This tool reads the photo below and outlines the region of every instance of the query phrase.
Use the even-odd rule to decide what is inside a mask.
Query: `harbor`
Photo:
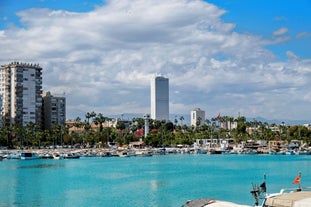
[[[118,146],[114,144],[104,148],[79,145],[73,146],[53,146],[36,148],[32,147],[23,149],[17,149],[9,150],[5,148],[0,151],[0,159],[59,159],[65,158],[65,159],[85,157],[121,157],[144,156],[160,155],[181,154],[204,154],[208,155],[221,154],[225,155],[236,154],[254,155],[258,154],[281,155],[311,155],[311,147],[302,141],[296,140],[291,140],[290,142],[279,140],[274,140],[270,141],[260,140],[255,141],[251,140],[245,141],[235,145],[235,139],[197,139],[192,146],[184,145],[179,145],[172,147],[157,147],[159,148],[145,146],[142,142],[136,145],[132,143],[128,146]],[[25,158],[25,152],[27,157]]]
[[[0,162],[1,178],[1,184],[0,191],[1,195],[6,195],[0,202],[0,206],[104,206],[108,203],[112,206],[149,206],[153,207],[160,206],[182,206],[186,201],[203,198],[212,198],[229,202],[251,206],[255,203],[250,193],[252,183],[261,183],[263,174],[267,174],[267,192],[271,193],[278,192],[283,188],[290,188],[294,189],[298,186],[291,183],[293,179],[297,174],[297,170],[302,172],[302,188],[310,186],[311,181],[309,164],[311,157],[307,155],[291,156],[260,154],[256,155],[236,154],[216,154],[212,155],[202,154],[182,154],[177,153],[164,155],[156,154],[149,156],[134,156],[126,158],[120,156],[100,157],[82,156],[78,159],[39,159],[29,160],[5,159]]]

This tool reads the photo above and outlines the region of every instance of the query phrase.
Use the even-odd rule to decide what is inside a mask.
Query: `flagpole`
[[[299,182],[299,186],[298,191],[301,191],[301,172],[299,172],[299,178],[300,176]]]
[[[298,184],[298,188],[296,190],[297,192],[301,191],[301,172],[299,172],[297,176],[295,178],[293,182],[293,184]]]

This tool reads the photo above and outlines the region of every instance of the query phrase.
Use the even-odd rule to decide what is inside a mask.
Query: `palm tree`
[[[175,128],[177,125],[178,121],[175,115],[174,124],[175,122]]]
[[[211,123],[212,122],[208,119],[205,119],[205,123],[208,127]]]
[[[106,117],[102,116],[104,115],[100,113],[94,118],[93,122],[94,120],[94,124],[98,125],[99,123],[99,132],[102,132],[103,130],[103,126],[102,124],[106,121]]]
[[[202,118],[201,117],[197,117],[196,122],[196,127],[199,127],[201,124]]]
[[[91,115],[88,111],[85,115],[86,119],[87,119],[87,123],[89,123],[89,119],[91,118]]]
[[[181,115],[179,119],[181,122],[181,127],[183,124],[184,117],[182,116]]]
[[[93,120],[96,116],[96,114],[93,110],[90,114],[90,117],[92,120],[93,123]]]

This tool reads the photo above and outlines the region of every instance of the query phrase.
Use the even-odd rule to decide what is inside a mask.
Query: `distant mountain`
[[[271,119],[271,120],[263,118],[264,117],[257,117],[253,118],[246,118],[247,121],[252,121],[254,120],[262,122],[266,122],[270,124],[275,124],[279,125],[284,123],[286,125],[296,125],[311,124],[311,121],[309,120],[291,120],[287,119],[283,120],[275,119]]]

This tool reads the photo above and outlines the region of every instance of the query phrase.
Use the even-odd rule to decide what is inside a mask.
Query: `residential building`
[[[151,80],[151,119],[158,120],[169,120],[169,79],[161,75],[155,75]]]
[[[4,125],[13,124],[25,126],[30,122],[41,125],[42,119],[42,100],[41,96],[42,90],[42,68],[38,64],[34,64],[15,62],[13,62],[8,64],[0,66],[0,94],[3,98],[2,103],[2,113]]]
[[[222,121],[220,124],[220,127],[224,129],[231,130],[237,128],[237,123],[238,125],[237,121],[224,120],[226,121]]]
[[[42,94],[43,104],[43,123],[44,129],[46,129],[50,130],[56,125],[64,125],[66,120],[66,98],[62,95],[51,95],[50,91]]]
[[[204,111],[199,108],[195,108],[195,109],[191,111],[191,119],[190,117],[191,126],[196,126],[194,127],[201,126],[204,124],[205,120],[205,111]]]
[[[0,127],[4,126],[3,125],[3,118],[1,112],[0,114]],[[0,111],[2,111],[2,97],[0,94]]]

